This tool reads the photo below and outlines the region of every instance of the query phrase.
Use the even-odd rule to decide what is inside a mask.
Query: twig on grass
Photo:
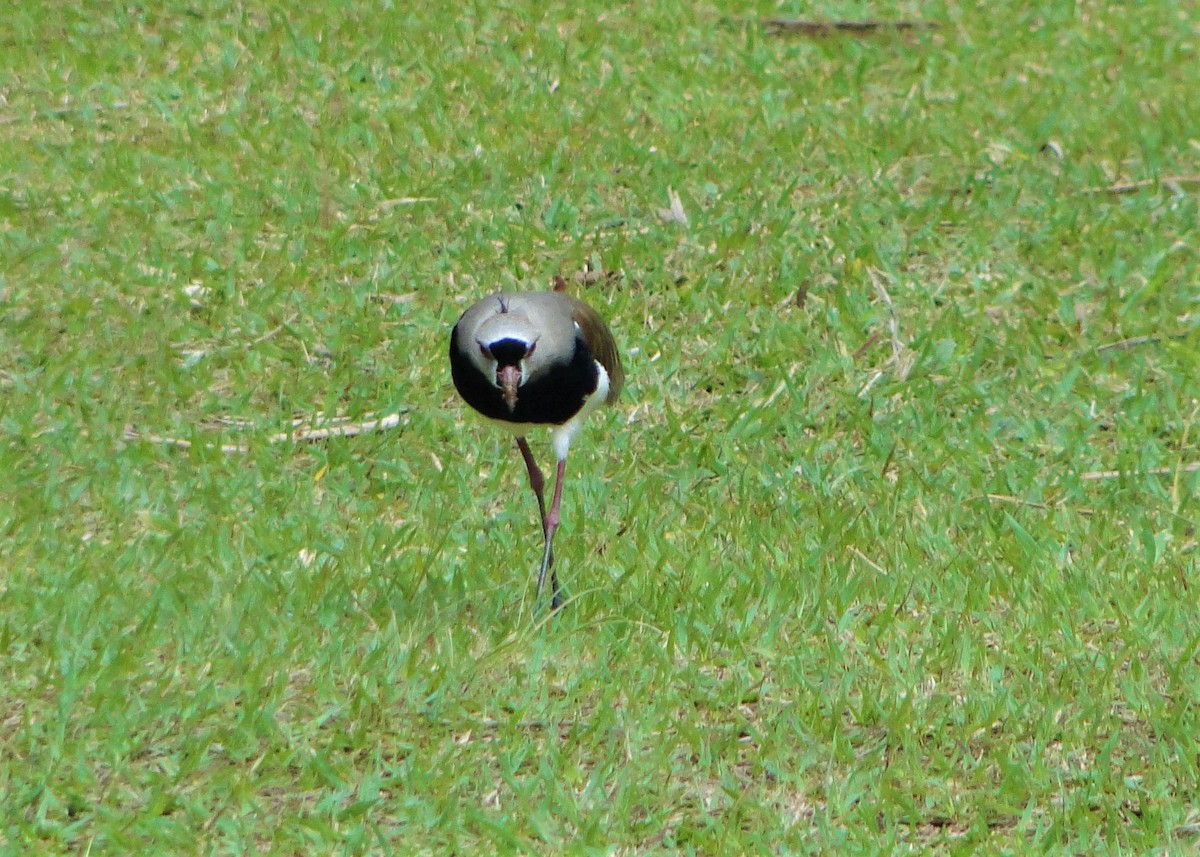
[[[1131,476],[1170,475],[1178,473],[1188,473],[1200,471],[1200,462],[1192,462],[1184,465],[1163,467],[1144,470],[1113,470],[1088,472],[1081,475],[1081,480],[1090,481],[1117,478],[1124,476]]]
[[[777,18],[769,18],[760,21],[765,31],[771,35],[794,34],[812,37],[822,37],[838,34],[859,36],[884,32],[895,32],[936,29],[939,25],[935,22],[923,20],[865,20],[857,21],[845,20],[821,21]]]
[[[977,823],[977,819],[971,815],[962,817],[943,815],[931,815],[924,817],[904,818],[896,819],[899,824],[913,828],[927,828],[939,830],[950,828],[957,829],[961,828],[965,832]],[[999,813],[994,813],[983,818],[983,823],[989,830],[1008,829],[1016,826],[1019,821],[1018,815],[1007,815]]]
[[[20,122],[34,122],[44,118],[63,119],[70,115],[86,111],[94,113],[98,113],[125,110],[131,107],[130,102],[116,101],[109,104],[82,103],[50,108],[36,108],[27,113],[8,113],[0,115],[0,126]]]
[[[388,430],[399,425],[403,411],[380,418],[351,423],[345,418],[333,418],[327,421],[321,420],[312,422],[294,421],[292,430],[268,435],[263,441],[269,445],[287,442],[316,442],[335,437],[349,437],[370,432]],[[127,424],[124,434],[126,440],[139,441],[188,449],[195,444],[186,439],[141,432]],[[249,452],[250,444],[204,444],[205,448],[215,449],[227,454]],[[230,423],[236,428],[249,428],[248,424]]]
[[[862,358],[875,345],[881,340],[882,334],[877,331],[873,331],[867,338],[852,354],[852,360],[856,361]]]
[[[124,439],[128,441],[138,441],[161,445],[172,446],[182,449],[189,449],[193,446],[193,442],[185,439],[140,432],[131,425],[126,425],[124,432]],[[205,445],[206,448],[216,449],[225,454],[242,453],[249,451],[249,445],[239,444],[223,444],[221,445]]]
[[[1175,333],[1164,336],[1150,335],[1133,337],[1097,346],[1096,352],[1100,353],[1112,350],[1122,350],[1143,345],[1157,344],[1164,339],[1182,339],[1187,337],[1189,333]]]
[[[300,441],[311,442],[323,440],[333,437],[350,437],[365,433],[390,429],[398,426],[403,412],[397,412],[378,419],[370,419],[359,422],[338,422],[334,424],[310,425],[296,425],[291,431],[272,434],[267,437],[267,443],[295,442]]]
[[[346,425],[352,422],[352,418],[345,416],[329,416],[322,412],[317,412],[310,415],[295,417],[288,422],[294,428],[301,428],[314,425],[320,425],[325,427]],[[207,419],[208,425],[233,428],[244,431],[253,430],[259,425],[254,420],[224,416],[216,416]],[[366,418],[371,419],[374,415],[368,414]]]
[[[1111,350],[1121,350],[1147,344],[1156,344],[1161,341],[1161,337],[1157,336],[1139,336],[1125,339],[1114,342],[1101,345],[1096,348],[1097,353],[1100,353]]]
[[[1200,175],[1190,175],[1186,176],[1169,176],[1158,178],[1113,183],[1107,186],[1087,188],[1082,191],[1087,194],[1100,194],[1105,193],[1118,195],[1132,193],[1146,188],[1165,187],[1178,192],[1190,187],[1200,187]]]
[[[988,493],[984,497],[993,501],[1039,509],[1044,511],[1068,509],[1068,507],[1062,502],[1050,504],[1027,500],[1013,496]],[[1070,509],[1082,516],[1090,516],[1094,514],[1094,510],[1086,508]]]

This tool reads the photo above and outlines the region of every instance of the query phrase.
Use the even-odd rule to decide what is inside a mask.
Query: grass
[[[303,10],[269,3],[17,4],[0,23],[0,641],[0,849],[9,854],[285,854],[1192,853],[1200,836],[1200,610],[1195,599],[1200,432],[1196,189],[1154,184],[1126,194],[1090,192],[1114,182],[1195,175],[1200,157],[1200,33],[1187,9],[1174,3],[914,4],[457,4],[331,3]],[[620,407],[593,420],[573,454],[557,554],[571,605],[548,621],[531,598],[540,540],[518,455],[455,400],[444,353],[450,326],[467,303],[496,288],[539,288],[588,266],[623,274],[576,290],[612,319],[630,378]],[[754,20],[774,17],[931,19],[935,31],[818,39],[766,36]],[[268,442],[296,416],[401,413],[397,429],[312,444]],[[187,449],[127,439],[126,428],[196,442]],[[677,191],[689,223],[660,217]],[[251,421],[249,431],[213,427],[217,417]]]

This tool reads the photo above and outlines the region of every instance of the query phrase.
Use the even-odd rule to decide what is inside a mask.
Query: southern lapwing
[[[614,338],[602,318],[589,305],[560,291],[494,294],[476,303],[461,315],[451,334],[449,353],[453,382],[462,399],[490,422],[512,433],[527,468],[530,485],[536,495],[544,533],[544,552],[536,581],[539,598],[549,569],[551,576],[553,610],[562,605],[556,572],[553,568],[553,540],[558,527],[566,463],[571,441],[592,411],[617,399],[625,378]],[[558,465],[552,502],[547,514],[544,496],[545,481],[526,440],[527,433],[538,427],[549,427]]]

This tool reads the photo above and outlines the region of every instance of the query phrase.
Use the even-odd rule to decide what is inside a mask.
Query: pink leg
[[[544,532],[546,527],[546,511],[544,499],[544,476],[533,456],[525,437],[517,437],[516,442],[526,464],[530,485],[535,494],[537,499]]]
[[[559,461],[555,488],[550,514],[547,515],[544,497],[544,475],[534,459],[532,452],[525,438],[519,436],[516,441],[527,468],[530,485],[537,498],[545,541],[544,553],[538,576],[537,594],[539,599],[544,588],[546,573],[550,570],[552,593],[552,610],[561,606],[560,592],[556,572],[553,571],[553,537],[559,523],[559,509],[561,502],[563,476],[565,469],[565,459]]]
[[[556,572],[552,571],[553,559],[552,549],[554,536],[560,521],[560,509],[566,466],[566,458],[558,460],[555,488],[550,513],[544,518],[545,540],[545,550],[538,578],[538,595],[543,590],[547,570],[551,570],[552,597],[552,609],[558,609],[561,605],[560,592]]]

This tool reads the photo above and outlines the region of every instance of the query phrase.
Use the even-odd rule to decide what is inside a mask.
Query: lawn
[[[1190,854],[1200,841],[1200,611],[1196,524],[1200,507],[1200,21],[1194,3],[618,2],[464,4],[196,2],[13,2],[0,24],[0,853],[67,854]],[[541,535],[519,455],[455,397],[445,350],[457,314],[493,289],[546,289],[558,275],[611,322],[629,378],[619,405],[594,416],[573,449],[556,555],[569,604],[553,617],[533,597]],[[775,18],[928,21],[929,28],[803,34],[763,26]],[[293,433],[337,417],[352,425],[392,416],[394,427],[314,440]]]

